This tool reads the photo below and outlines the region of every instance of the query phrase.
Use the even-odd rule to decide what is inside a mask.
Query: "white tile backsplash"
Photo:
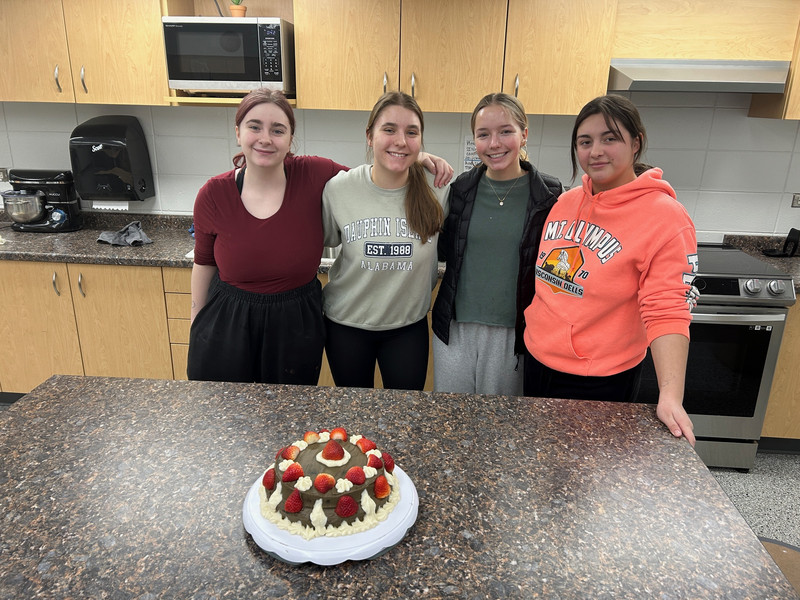
[[[8,167],[32,169],[71,169],[71,163],[69,153],[69,133],[61,131],[11,131],[7,134],[11,152],[12,163]]]
[[[792,192],[800,193],[800,127],[796,121],[747,118],[750,94],[670,93],[635,92],[627,94],[640,108],[650,141],[644,161],[661,167],[704,238],[715,238],[724,233],[785,234],[792,227],[800,227],[800,209],[790,208]],[[196,193],[208,178],[232,168],[231,157],[239,151],[234,134],[235,107],[165,107],[39,103],[0,103],[0,168],[70,168],[68,139],[75,126],[96,115],[129,114],[139,118],[147,139],[156,180],[157,198],[133,206],[133,211],[190,215]],[[366,161],[365,127],[369,112],[297,110],[294,152],[320,155],[352,167]],[[571,185],[570,140],[574,116],[529,115],[528,154],[539,169],[560,178],[567,185]],[[425,149],[445,157],[459,174],[463,166],[463,139],[470,137],[470,114],[430,113],[426,115]]]
[[[787,176],[785,191],[791,193],[800,193],[800,153],[796,152],[792,154],[790,165],[788,177]],[[800,209],[794,209],[799,213],[800,213]]]
[[[714,116],[709,143],[709,149],[714,150],[778,151],[791,152],[794,148],[798,128],[797,121],[792,121],[758,118],[748,118],[746,109],[719,109],[714,112]]]
[[[176,107],[152,107],[152,114],[153,129],[156,136],[190,137],[194,136],[203,138],[212,137],[218,137],[226,139],[231,136],[235,137],[233,126],[229,124],[227,109],[222,107],[198,107]]]
[[[155,145],[159,174],[196,175],[203,175],[212,176],[230,169],[230,157],[228,139],[195,137],[190,138],[174,136],[156,136]]]
[[[338,163],[351,167],[357,166],[366,162],[367,146],[365,141],[355,141],[339,142],[314,140],[305,142],[304,154],[324,157],[328,158]]]
[[[659,167],[664,171],[664,178],[676,189],[699,189],[701,184],[706,153],[701,150],[690,150],[656,149],[650,148],[642,158],[642,162]]]
[[[791,160],[791,152],[723,151],[708,151],[701,184],[701,190],[726,191],[783,192]]]
[[[782,199],[782,194],[729,192],[707,192],[701,191],[698,195],[693,220],[698,230],[719,231],[730,233],[737,233],[756,234],[774,231]]]
[[[12,132],[64,132],[71,133],[78,123],[76,112],[76,105],[72,104],[50,103],[4,103],[7,131]]]
[[[648,136],[647,147],[655,149],[707,149],[714,113],[714,108],[662,108],[642,107],[640,113]]]

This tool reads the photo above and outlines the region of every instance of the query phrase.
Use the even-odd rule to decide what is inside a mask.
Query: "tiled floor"
[[[780,541],[800,548],[800,455],[758,452],[753,468],[745,473],[730,469],[713,468],[709,469],[750,527],[758,536]]]

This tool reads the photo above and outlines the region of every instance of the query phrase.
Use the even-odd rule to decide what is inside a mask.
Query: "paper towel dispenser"
[[[72,169],[76,192],[81,199],[89,201],[142,201],[156,194],[147,143],[141,125],[136,117],[125,115],[108,115],[95,117],[77,126],[72,132],[69,144]]]

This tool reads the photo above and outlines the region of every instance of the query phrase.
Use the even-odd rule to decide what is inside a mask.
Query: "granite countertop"
[[[672,437],[656,419],[653,406],[382,390],[54,376],[0,414],[0,597],[244,598],[249,597],[333,598],[711,598],[798,598],[796,593],[690,446]],[[419,516],[405,539],[381,557],[329,567],[284,564],[261,551],[242,527],[243,498],[282,446],[309,430],[337,426],[365,435],[392,453],[419,493]]]
[[[83,229],[74,232],[60,233],[18,232],[11,229],[9,221],[0,222],[0,235],[5,241],[0,247],[0,260],[15,260],[147,266],[191,267],[194,261],[185,255],[194,249],[194,240],[188,230],[192,222],[191,217],[184,217],[149,215],[96,213],[84,212],[82,216],[84,222]],[[114,246],[96,241],[103,231],[118,231],[133,221],[140,221],[143,231],[154,243],[140,246]]]
[[[793,257],[780,258],[776,257],[769,257],[763,254],[762,249],[782,249],[785,241],[785,236],[760,236],[726,235],[722,241],[733,246],[791,276],[795,286],[796,293],[800,294],[800,252]]]

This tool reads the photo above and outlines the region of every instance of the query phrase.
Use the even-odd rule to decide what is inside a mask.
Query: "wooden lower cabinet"
[[[0,352],[0,385],[3,392],[26,393],[54,374],[172,379],[173,373],[170,352],[161,268],[111,265],[73,264],[25,261],[0,261],[0,307],[0,337],[4,342]]]
[[[790,308],[782,341],[768,403],[764,424],[761,433],[762,437],[783,438],[800,440],[800,371],[797,366],[800,362],[800,302]]]
[[[172,379],[173,375],[169,344],[161,267],[67,264],[85,374],[93,376]]]
[[[54,374],[84,375],[83,366],[66,263],[15,261],[0,261],[0,341],[0,391],[25,394]]]
[[[170,341],[174,374],[175,379],[186,379],[186,365],[188,352],[191,297],[190,279],[191,275],[191,269],[185,268],[164,268],[163,272]],[[323,352],[323,360],[318,385],[331,387],[335,386],[326,356]],[[424,389],[428,391],[433,390],[433,363],[432,350],[429,346],[429,353],[428,372]],[[375,377],[375,383],[378,388],[382,387],[382,382],[379,371],[376,366]],[[327,283],[328,277],[325,272],[317,276],[323,286]],[[438,287],[438,282],[432,297],[434,300]]]

